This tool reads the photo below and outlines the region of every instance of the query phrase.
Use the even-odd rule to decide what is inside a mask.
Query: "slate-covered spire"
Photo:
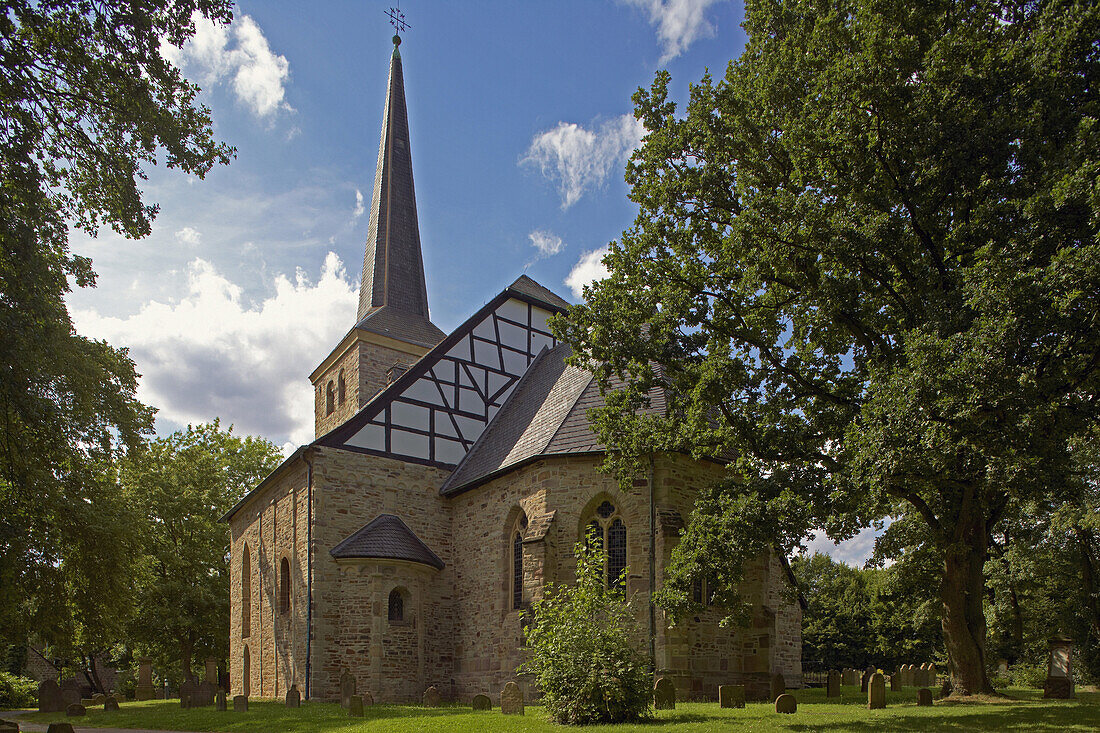
[[[398,48],[400,38],[395,36],[372,200],[360,290],[357,327],[415,343],[434,344],[443,338],[442,332],[430,323],[422,254],[418,226],[401,58]]]

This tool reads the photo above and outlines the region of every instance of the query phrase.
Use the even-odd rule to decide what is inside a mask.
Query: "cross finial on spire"
[[[397,7],[391,7],[387,12],[391,24],[395,29],[395,34],[394,39],[396,45],[400,43],[400,33],[407,31],[411,26],[406,22],[404,14]]]

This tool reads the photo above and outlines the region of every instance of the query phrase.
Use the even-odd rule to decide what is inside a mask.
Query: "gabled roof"
[[[331,550],[330,554],[337,559],[381,559],[400,560],[425,564],[440,570],[444,569],[444,562],[398,517],[391,514],[380,514],[378,517],[342,541]]]

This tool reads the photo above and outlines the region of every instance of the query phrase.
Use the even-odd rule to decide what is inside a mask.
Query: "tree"
[[[236,436],[215,422],[194,426],[151,442],[148,447],[127,457],[123,464],[122,479],[126,498],[141,518],[141,553],[135,578],[136,610],[128,637],[135,646],[158,660],[178,660],[183,678],[193,680],[192,659],[208,656],[224,658],[228,655],[229,575],[229,542],[227,528],[220,520],[246,493],[280,464],[282,457],[277,446],[262,438]]]
[[[118,528],[109,526],[112,479],[104,473],[120,452],[136,446],[152,428],[152,411],[135,399],[137,374],[126,352],[76,335],[63,298],[72,283],[83,288],[95,284],[90,261],[69,252],[69,225],[93,234],[104,224],[131,238],[148,234],[156,206],[144,203],[136,181],[163,151],[164,164],[201,177],[215,163],[228,163],[233,150],[213,140],[208,110],[195,104],[196,88],[161,56],[161,42],[180,45],[194,32],[193,11],[226,23],[230,18],[230,0],[54,1],[8,0],[0,14],[0,578],[7,602],[0,604],[0,639],[25,640],[31,618],[36,629],[56,636],[71,617],[68,599],[94,604],[77,612],[90,620],[94,607],[127,594],[115,592],[126,576],[109,574],[97,560],[116,537]],[[70,592],[83,581],[93,585],[89,592]]]
[[[636,115],[649,131],[626,171],[639,216],[603,260],[611,274],[586,290],[586,303],[573,309],[559,331],[606,388],[623,378],[627,388],[609,395],[595,422],[619,470],[631,470],[645,449],[689,450],[698,455],[735,455],[731,480],[702,493],[660,601],[674,613],[687,607],[691,579],[709,564],[729,568],[723,606],[736,607],[736,582],[746,550],[759,552],[765,532],[788,554],[814,529],[840,540],[875,520],[896,516],[921,523],[921,547],[935,554],[942,624],[953,688],[958,694],[989,692],[985,661],[984,568],[991,538],[1007,510],[1036,497],[1067,496],[1078,490],[1070,448],[1100,408],[1100,106],[1098,78],[1100,9],[1095,3],[1042,1],[761,0],[746,7],[747,48],[716,83],[709,74],[692,87],[683,118],[669,99],[667,71],[635,95]],[[636,411],[655,384],[673,392],[668,414],[640,416]]]
[[[586,542],[577,543],[574,552],[577,564],[575,585],[548,584],[541,599],[534,601],[526,634],[526,660],[517,671],[532,674],[543,695],[543,702],[554,721],[561,724],[585,725],[628,722],[640,719],[649,711],[651,700],[649,661],[638,650],[631,632],[636,623],[633,611],[624,596],[626,569],[622,574],[620,583],[605,583],[606,552],[593,534]]]

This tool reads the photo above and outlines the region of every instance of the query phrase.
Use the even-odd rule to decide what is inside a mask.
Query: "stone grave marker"
[[[139,665],[138,680],[135,690],[135,698],[140,701],[153,699],[156,693],[156,691],[152,683],[152,660],[149,658],[138,658]]]
[[[918,706],[933,706],[933,699],[931,690],[927,688],[922,688],[918,690],[917,703]]]
[[[882,709],[886,707],[885,698],[885,677],[880,673],[876,672],[870,675],[868,683],[868,709]]]
[[[662,677],[657,679],[654,688],[654,708],[658,710],[670,710],[675,709],[676,701],[676,696],[674,684],[668,678]]]
[[[865,671],[861,674],[860,681],[860,686],[861,692],[867,693],[868,688],[868,684],[871,674],[870,672]]]
[[[1048,674],[1044,683],[1044,698],[1061,699],[1069,699],[1074,697],[1074,686],[1072,674],[1072,659],[1073,641],[1066,636],[1056,636],[1049,640]]]
[[[789,714],[794,714],[797,710],[797,703],[796,699],[793,695],[784,693],[778,696],[775,700],[775,709],[776,713]]]
[[[213,685],[217,685],[218,681],[218,673],[217,669],[218,659],[211,657],[205,658],[205,681]]]
[[[519,686],[514,682],[511,681],[505,684],[501,692],[501,712],[504,714],[513,714],[524,715],[524,698],[523,693]]]
[[[901,678],[899,673],[895,672],[894,674],[889,677],[890,687],[891,691],[899,691],[901,688]]]
[[[215,702],[216,710],[221,711],[227,711],[227,700],[225,691],[219,688],[217,691],[215,698]]]
[[[66,709],[70,705],[75,704],[79,705],[81,702],[81,698],[79,690],[68,687],[62,687],[61,692],[62,702]]]
[[[348,714],[351,717],[364,717],[364,704],[362,696],[352,694],[348,698],[347,704]]]
[[[721,708],[745,708],[746,693],[744,685],[720,685],[718,689],[719,691],[719,700]]]
[[[770,681],[770,687],[771,699],[774,700],[786,692],[785,678],[782,674],[778,673],[773,675]]]
[[[234,712],[247,712],[248,708],[248,697],[244,695],[237,695],[233,697],[233,708]]]
[[[852,668],[845,668],[843,672],[843,679],[842,684],[845,686],[854,686],[859,684],[857,672]]]
[[[46,679],[39,686],[38,694],[39,706],[39,712],[54,713],[64,711],[66,704],[63,699],[61,689],[55,680],[51,679]]]
[[[422,695],[422,703],[424,707],[439,707],[441,703],[441,696],[435,686],[429,686]]]
[[[107,696],[104,701],[104,711],[118,711],[120,708],[118,700],[114,695],[110,696]]]
[[[84,716],[86,713],[86,709],[82,704],[77,703],[68,705],[65,712],[67,716]]]
[[[299,708],[301,703],[301,696],[296,684],[293,684],[286,694],[285,703],[286,707],[291,708]]]
[[[488,695],[482,694],[478,694],[473,697],[471,705],[473,710],[485,711],[486,710],[491,710],[491,699]]]
[[[832,670],[828,673],[826,689],[826,696],[830,698],[835,697],[840,697],[841,693],[840,689],[841,677],[841,673],[836,670]]]
[[[46,733],[75,733],[73,726],[69,723],[65,722],[50,723]]]
[[[350,697],[356,694],[356,678],[351,674],[349,670],[345,670],[340,677],[341,705],[346,708],[350,705]]]
[[[364,705],[367,706],[371,706],[375,703],[372,694],[368,691],[364,691],[360,696]]]
[[[92,696],[92,705],[100,705],[104,704],[106,697],[103,693],[97,693]]]
[[[193,698],[198,694],[198,685],[189,680],[185,680],[180,686],[180,701],[181,708],[190,708],[193,704]]]
[[[79,703],[86,708],[93,706],[95,702],[93,698],[82,698]]]
[[[215,696],[219,688],[215,684],[208,681],[204,681],[197,686],[197,690],[192,694],[191,707],[206,707],[214,705],[215,700]]]

